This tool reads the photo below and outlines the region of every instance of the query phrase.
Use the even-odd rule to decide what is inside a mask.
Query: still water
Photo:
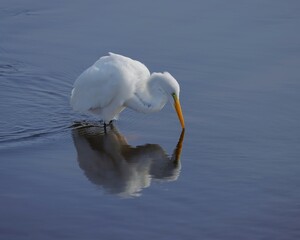
[[[300,2],[291,0],[215,1],[121,1],[70,1],[2,0],[0,6],[0,239],[223,239],[300,239],[300,105],[300,14]],[[142,61],[151,71],[169,71],[181,84],[181,101],[186,123],[186,131],[182,132],[175,112],[169,104],[159,113],[146,116],[126,109],[106,134],[95,123],[96,119],[90,116],[74,113],[69,106],[69,97],[73,82],[81,72],[110,50]],[[86,126],[71,127],[76,120]]]

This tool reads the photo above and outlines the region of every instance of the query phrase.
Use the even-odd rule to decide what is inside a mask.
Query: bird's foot
[[[113,120],[110,120],[109,123],[104,122],[106,121],[101,120],[100,123],[103,124],[104,132],[105,133],[107,133],[107,129],[109,126],[111,130],[113,127]]]

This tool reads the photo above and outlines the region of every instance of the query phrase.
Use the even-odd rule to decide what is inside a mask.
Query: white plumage
[[[179,101],[179,94],[180,90],[178,82],[168,72],[160,73],[150,73],[146,66],[140,62],[118,54],[109,53],[109,56],[102,57],[80,75],[75,82],[71,95],[71,105],[74,110],[81,112],[90,112],[98,115],[106,123],[116,118],[121,111],[128,107],[136,111],[147,113],[158,111],[162,109],[169,99],[173,98],[176,110],[182,126],[184,129],[184,122]]]

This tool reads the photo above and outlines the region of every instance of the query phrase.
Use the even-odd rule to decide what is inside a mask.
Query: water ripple
[[[0,126],[0,149],[37,141],[42,141],[47,138],[56,136],[64,132],[70,124],[72,115],[68,104],[69,98],[69,94],[71,87],[64,75],[48,73],[40,69],[20,63],[7,60],[6,62],[0,61],[0,62],[0,107],[1,111]]]

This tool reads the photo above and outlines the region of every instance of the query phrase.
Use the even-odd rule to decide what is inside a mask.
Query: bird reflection
[[[118,195],[122,197],[136,197],[141,195],[141,189],[149,187],[152,179],[160,179],[168,181],[174,181],[178,178],[180,171],[180,157],[184,135],[184,130],[182,131],[177,145],[172,155],[169,157],[159,144],[147,144],[140,146],[133,147],[128,144],[124,136],[112,125],[103,132],[103,128],[92,126],[82,126],[73,128],[72,133],[74,144],[76,148],[78,156],[78,162],[80,167],[84,172],[87,178],[94,184],[102,186],[107,192]]]

